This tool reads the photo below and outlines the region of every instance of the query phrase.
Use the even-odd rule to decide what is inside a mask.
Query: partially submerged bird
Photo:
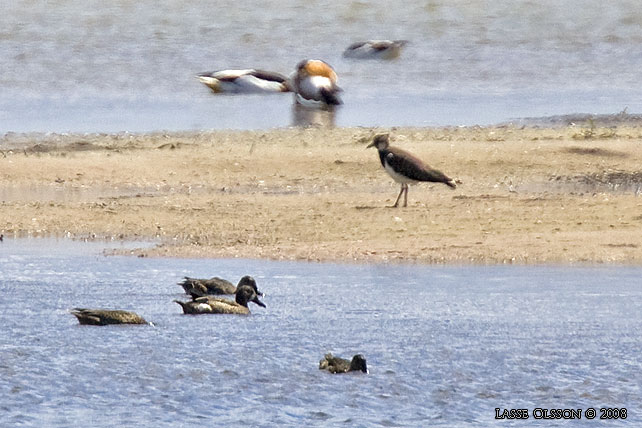
[[[226,294],[235,294],[238,288],[239,287],[245,285],[252,287],[258,296],[264,296],[264,293],[260,292],[257,287],[256,282],[253,277],[246,275],[241,278],[236,286],[229,281],[218,277],[213,277],[209,279],[201,279],[188,277],[184,277],[184,280],[178,284],[182,286],[186,293],[192,296],[193,298],[207,295]]]
[[[401,190],[393,207],[397,207],[402,194],[405,192],[403,207],[407,207],[407,201],[408,185],[420,182],[432,182],[443,183],[452,188],[456,188],[455,182],[450,178],[440,171],[432,168],[410,153],[398,148],[389,146],[389,134],[378,134],[374,138],[372,143],[367,146],[367,148],[373,147],[377,148],[381,164],[391,177],[397,182],[401,184]]]
[[[391,60],[399,57],[402,49],[408,42],[405,40],[368,40],[351,44],[343,53],[343,57],[358,59],[374,59]]]
[[[197,75],[198,80],[206,85],[215,93],[265,93],[288,92],[290,91],[288,80],[285,76],[275,72],[252,69],[231,69],[212,72],[201,73]]]
[[[291,79],[292,89],[295,94],[295,101],[303,106],[329,108],[343,103],[338,94],[341,90],[337,84],[338,78],[336,73],[330,65],[323,61],[311,59],[312,60],[304,60],[299,63]]]
[[[239,286],[236,292],[235,301],[219,298],[215,298],[210,296],[196,297],[193,301],[185,302],[173,300],[182,307],[184,314],[239,314],[246,315],[250,313],[248,306],[248,302],[252,302],[262,307],[266,307],[264,303],[260,301],[256,293],[253,288],[247,285]]]
[[[327,370],[331,373],[344,373],[354,371],[360,371],[365,373],[369,373],[367,366],[365,357],[361,354],[357,354],[353,356],[352,360],[349,360],[338,357],[334,357],[331,353],[327,353],[321,361],[320,359],[319,369],[323,370]]]
[[[138,314],[122,310],[87,309],[83,308],[75,308],[70,311],[78,320],[80,324],[101,326],[115,324],[151,324]]]

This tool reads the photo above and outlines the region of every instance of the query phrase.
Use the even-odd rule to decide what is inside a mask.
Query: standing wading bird
[[[405,192],[403,207],[407,207],[407,201],[408,185],[420,182],[432,182],[443,183],[452,188],[456,188],[455,182],[450,178],[440,171],[432,168],[410,153],[398,148],[389,146],[389,134],[380,134],[375,136],[372,143],[367,146],[367,148],[373,147],[377,148],[381,163],[388,174],[397,182],[401,184],[401,190],[393,207],[397,207],[402,194]]]
[[[298,64],[295,72],[291,79],[296,102],[303,106],[329,108],[343,103],[337,94],[342,90],[337,86],[337,74],[330,65],[323,61],[319,60],[303,60]]]

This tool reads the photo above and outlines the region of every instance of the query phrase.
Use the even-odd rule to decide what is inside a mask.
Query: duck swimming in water
[[[391,60],[399,57],[402,49],[408,42],[405,40],[368,40],[351,44],[344,52],[343,56],[347,58],[360,59],[370,59]]]
[[[83,308],[75,308],[70,311],[78,320],[81,325],[92,325],[101,326],[115,324],[151,324],[138,314],[122,310],[87,309]]]
[[[237,94],[290,92],[290,87],[287,78],[279,73],[268,71],[252,69],[231,69],[220,71],[201,73],[197,75],[198,80],[210,88],[215,93],[230,93]]]
[[[341,90],[337,84],[338,78],[336,73],[332,67],[322,60],[311,59],[301,61],[298,65],[291,79],[292,90],[295,92],[295,101],[303,106],[329,108],[342,104],[342,102],[338,94]]]
[[[361,354],[357,354],[353,356],[352,360],[349,360],[338,357],[334,357],[331,353],[327,353],[321,361],[320,359],[319,369],[328,371],[333,374],[340,373],[344,373],[354,371],[360,371],[364,373],[369,373],[367,366],[365,357]]]
[[[248,307],[248,302],[252,302],[262,307],[266,307],[264,303],[260,301],[256,293],[252,287],[245,285],[238,287],[236,292],[235,301],[220,298],[216,298],[209,296],[198,297],[190,302],[185,302],[173,300],[182,307],[184,314],[235,314],[246,315],[251,313]]]
[[[253,277],[246,275],[241,278],[236,286],[229,281],[218,277],[214,277],[207,279],[201,279],[188,277],[184,277],[184,280],[178,284],[182,286],[186,293],[193,297],[199,297],[207,295],[230,294],[235,294],[238,288],[239,287],[245,285],[252,287],[258,296],[264,297],[264,294],[258,290],[256,282]]]

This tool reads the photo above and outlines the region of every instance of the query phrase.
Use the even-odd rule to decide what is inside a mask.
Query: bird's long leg
[[[391,207],[397,208],[398,206],[399,201],[404,190],[404,183],[403,185],[402,183],[400,192],[399,194],[394,205],[390,206]]]
[[[404,207],[408,207],[407,206],[408,190],[409,188],[408,184],[404,183],[403,186],[403,190],[405,190],[404,199]]]

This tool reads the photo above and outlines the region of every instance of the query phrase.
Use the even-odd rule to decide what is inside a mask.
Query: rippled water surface
[[[627,421],[608,421],[608,426],[640,425],[642,397],[640,268],[472,267],[438,267],[318,264],[238,260],[198,260],[154,259],[100,255],[105,244],[84,244],[63,240],[6,240],[0,244],[0,324],[0,410],[3,426],[251,426],[514,426],[516,421],[495,421],[495,408],[628,408]],[[184,275],[236,277],[252,273],[265,295],[266,309],[253,306],[251,316],[185,316],[172,300],[185,298],[176,282]],[[157,326],[80,326],[68,310],[74,306],[133,309]],[[331,375],[318,369],[318,361],[328,350],[345,357],[360,352],[366,356],[371,374]],[[531,417],[527,425],[601,426],[599,421],[536,421]]]
[[[214,96],[194,78],[195,73],[220,69],[257,67],[289,74],[303,58],[324,58],[338,71],[345,103],[328,122],[343,126],[441,125],[484,124],[515,118],[577,113],[642,112],[641,69],[642,11],[637,0],[601,0],[543,1],[517,0],[480,1],[412,0],[353,0],[344,2],[289,0],[255,2],[118,0],[107,3],[95,0],[12,1],[0,0],[3,13],[0,34],[0,131],[72,131],[89,132],[281,127],[308,123],[292,107],[292,97],[288,94],[269,96]],[[406,39],[411,42],[397,61],[383,62],[345,60],[340,54],[351,42],[374,38]]]

